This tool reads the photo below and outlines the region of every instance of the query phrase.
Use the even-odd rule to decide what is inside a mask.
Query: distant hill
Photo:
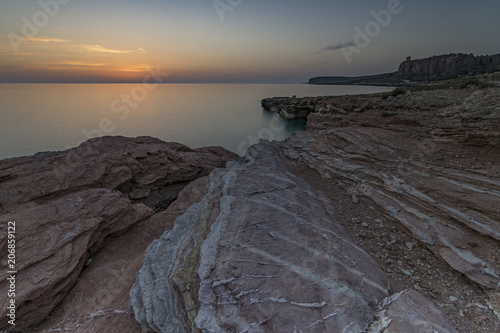
[[[308,83],[314,85],[377,85],[386,86],[400,85],[401,79],[396,76],[395,73],[387,73],[385,74],[381,74],[369,76],[350,77],[338,76],[329,76],[315,77],[310,79]]]
[[[427,82],[448,79],[471,74],[472,75],[490,73],[500,71],[500,54],[485,56],[475,56],[472,54],[455,53],[445,55],[435,56],[427,58],[413,60],[409,56],[405,61],[400,64],[398,71],[392,73],[388,73],[368,76],[348,77],[342,76],[329,76],[315,77],[309,80],[309,84],[328,85],[350,84],[355,85],[404,85],[410,82]]]

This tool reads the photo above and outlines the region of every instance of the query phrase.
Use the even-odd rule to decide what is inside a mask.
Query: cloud
[[[67,40],[55,38],[43,37],[34,37],[32,38],[26,38],[26,41],[31,42],[51,43],[53,42],[58,43],[70,42]]]
[[[110,64],[106,63],[101,63],[81,61],[61,61],[57,62],[39,62],[35,64],[28,64],[24,66],[24,69],[35,70],[100,70],[103,68],[110,66]]]
[[[58,50],[75,51],[97,54],[121,54],[144,53],[148,52],[144,48],[122,49],[115,49],[96,44],[87,44],[77,41],[57,38],[42,36],[37,36],[39,37],[23,38],[24,43],[28,43],[28,42],[39,50],[40,47],[46,48],[50,46],[52,50],[53,45],[59,45],[63,47]],[[0,41],[0,53],[3,55],[10,54],[11,46],[7,43],[1,40]],[[16,53],[17,55],[21,55],[20,53]]]
[[[115,63],[85,61],[73,60],[69,60],[65,61],[59,61],[39,62],[35,64],[28,64],[24,66],[24,69],[35,70],[52,70],[61,71],[59,70],[68,71],[68,70],[75,71],[84,71],[89,70],[119,72],[145,72],[149,69],[154,68],[154,66],[147,64],[137,64]]]
[[[342,42],[337,44],[328,46],[323,49],[323,51],[333,51],[355,46],[357,45],[353,42]]]
[[[138,52],[143,53],[147,52],[145,50],[141,48],[130,50],[123,50],[113,49],[107,48],[101,45],[94,45],[84,44],[82,45],[77,45],[80,47],[86,52],[97,53],[104,53],[125,54]]]
[[[25,52],[21,52],[15,53],[16,52],[6,53],[0,52],[0,56],[36,56],[36,54],[34,53]],[[10,58],[9,61],[12,61],[25,60],[25,58]]]
[[[153,68],[154,70],[154,66],[148,64],[130,65],[126,65],[122,64],[119,69],[120,71],[129,72],[144,72],[148,70]]]
[[[83,67],[100,67],[109,65],[106,63],[92,63],[81,61],[63,61],[59,63],[56,63],[56,65],[59,64],[64,66]]]

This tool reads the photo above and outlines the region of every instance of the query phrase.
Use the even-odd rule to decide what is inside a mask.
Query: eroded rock
[[[383,300],[379,306],[380,310],[375,321],[370,326],[366,333],[425,333],[429,332],[454,333],[458,332],[453,326],[447,317],[431,302],[415,290],[408,290],[393,295]]]
[[[212,173],[205,197],[187,210],[186,214],[177,219],[175,229],[166,233],[149,247],[135,286],[131,292],[132,303],[137,320],[146,328],[158,332],[231,332],[236,331],[263,332],[284,331],[324,332],[331,331],[360,332],[374,317],[373,307],[388,295],[389,288],[380,267],[351,240],[330,215],[331,203],[323,196],[311,190],[307,183],[287,170],[285,161],[276,146],[263,144],[251,148],[245,159],[227,170],[218,170]]]
[[[364,198],[358,206],[368,206],[372,211],[398,223],[414,241],[432,251],[435,256],[447,264],[446,270],[455,270],[471,281],[473,286],[479,285],[485,292],[476,291],[483,303],[490,303],[490,308],[480,308],[482,313],[466,316],[468,304],[477,302],[472,296],[467,296],[468,302],[460,301],[460,312],[452,310],[450,314],[466,331],[477,330],[486,325],[492,332],[500,329],[498,312],[500,277],[500,211],[498,207],[500,196],[500,145],[498,130],[500,126],[500,94],[497,88],[479,90],[471,88],[460,90],[440,90],[398,95],[388,101],[377,95],[317,98],[315,111],[308,115],[307,131],[297,133],[283,144],[283,151],[291,160],[316,170],[330,187],[338,186],[349,195]],[[455,293],[447,281],[434,280],[435,272],[444,268],[439,266],[429,268],[418,273],[421,262],[415,260],[405,267],[398,263],[393,269],[404,274],[403,269],[409,273],[408,279],[431,279],[426,284],[440,286],[423,290],[440,301],[449,301],[446,292]],[[320,111],[327,105],[339,105],[343,98],[361,104],[369,101],[373,108],[364,112],[341,115],[336,112]],[[378,256],[384,261],[400,260],[389,253],[404,251],[405,243],[397,244],[393,240],[377,245],[377,241],[366,241],[377,248],[391,250]],[[464,282],[459,290],[468,290],[470,285]],[[370,239],[370,235],[363,234],[363,240]],[[345,204],[344,208],[357,210]],[[384,235],[391,236],[390,230]]]
[[[176,198],[180,190],[189,182],[208,173],[236,156],[220,148],[208,148],[193,150],[183,145],[163,142],[156,139],[145,137],[130,139],[119,137],[106,137],[85,142],[78,148],[58,153],[45,153],[34,156],[10,159],[0,161],[0,187],[1,225],[7,225],[8,220],[16,222],[16,326],[7,325],[6,313],[8,298],[2,297],[1,304],[0,330],[22,330],[39,323],[47,317],[75,285],[85,265],[95,266],[96,260],[87,260],[98,253],[105,258],[112,259],[113,252],[105,253],[102,247],[138,225],[150,225],[155,211],[160,210]],[[136,272],[131,272],[129,284],[113,285],[113,279],[128,265],[125,260],[121,261],[121,267],[105,259],[100,261],[100,270],[108,273],[102,274],[97,270],[95,275],[91,276],[93,283],[99,286],[99,292],[106,293],[106,289],[129,290]],[[86,304],[87,310],[91,309],[90,318],[99,318],[99,304],[82,303],[83,293],[72,303],[63,303],[62,307],[77,307]],[[141,251],[141,235],[121,244],[136,250],[137,270],[147,242]],[[2,271],[0,275],[0,292],[7,296],[6,261],[2,261]],[[156,223],[155,239],[165,230],[168,223]],[[111,302],[105,303],[119,311],[119,304]],[[6,248],[6,238],[1,238],[0,248]],[[85,294],[86,298],[93,299],[94,294]],[[114,247],[114,253],[119,252],[119,247]],[[73,326],[72,332],[79,331]],[[71,322],[71,317],[63,320]]]

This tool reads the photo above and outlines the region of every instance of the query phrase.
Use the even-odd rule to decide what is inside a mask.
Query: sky
[[[393,72],[406,57],[420,58],[449,53],[471,53],[483,55],[500,53],[498,15],[500,11],[500,0],[461,1],[453,0],[308,0],[74,0],[0,0],[0,82],[9,83],[40,82],[141,82],[153,72],[161,72],[165,82],[184,83],[302,83],[315,76],[354,76]]]

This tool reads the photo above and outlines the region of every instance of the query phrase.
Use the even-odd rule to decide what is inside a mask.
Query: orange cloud
[[[56,38],[42,37],[34,37],[32,38],[26,38],[25,40],[29,42],[53,42],[60,43],[65,42],[69,42],[71,41]]]
[[[154,68],[154,66],[147,64],[141,64],[139,65],[122,65],[118,67],[118,70],[126,72],[144,72],[148,70],[149,69]]]
[[[140,52],[140,53],[144,53],[146,52],[144,49],[140,48],[132,50],[121,50],[105,48],[105,47],[101,45],[75,44],[76,47],[81,47],[84,51],[88,52],[97,53],[107,53],[124,54]]]
[[[92,63],[81,61],[63,61],[58,64],[78,67],[100,67],[105,66],[110,64],[107,63]]]
[[[116,64],[101,62],[93,62],[73,60],[69,60],[67,61],[49,62],[45,62],[34,64],[28,64],[24,66],[24,69],[35,70],[54,70],[75,71],[77,72],[90,70],[95,71],[106,71],[118,73],[119,72],[123,72],[138,73],[145,72],[149,69],[154,68],[154,66],[147,64]]]

